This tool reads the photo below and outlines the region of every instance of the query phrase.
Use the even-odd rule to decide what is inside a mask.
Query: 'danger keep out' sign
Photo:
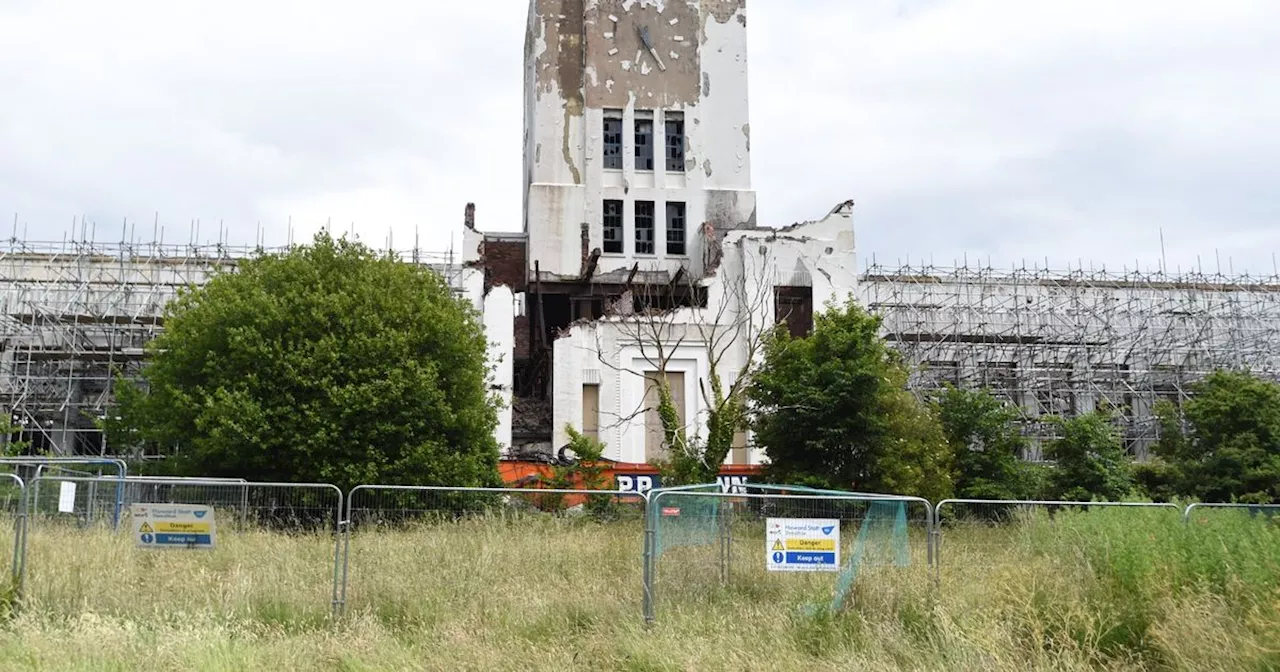
[[[766,522],[766,559],[768,571],[839,571],[839,521],[834,519],[814,519],[768,518]]]

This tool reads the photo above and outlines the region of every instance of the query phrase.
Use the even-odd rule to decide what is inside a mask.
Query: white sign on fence
[[[137,546],[145,548],[169,548],[214,549],[216,540],[216,526],[212,507],[201,505],[175,504],[131,504],[130,509],[134,533]]]
[[[839,521],[834,519],[812,519],[768,518],[766,524],[766,558],[768,571],[839,571]]]
[[[61,513],[73,513],[75,509],[76,482],[61,481],[59,490],[58,511]]]

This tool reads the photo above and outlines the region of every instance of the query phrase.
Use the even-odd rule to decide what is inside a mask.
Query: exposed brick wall
[[[514,358],[518,360],[527,359],[530,353],[530,344],[529,317],[526,315],[515,316],[514,323]]]
[[[496,285],[505,285],[510,287],[517,293],[526,291],[527,277],[526,243],[522,241],[509,241],[486,239],[484,243],[482,263],[485,269],[485,291]]]

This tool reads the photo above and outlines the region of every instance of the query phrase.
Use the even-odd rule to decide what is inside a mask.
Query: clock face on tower
[[[674,66],[683,58],[688,58],[694,47],[697,28],[697,11],[689,12],[682,2],[669,2],[661,13],[653,2],[641,2],[631,6],[630,11],[623,11],[621,6],[614,7],[612,12],[601,16],[600,27],[609,45],[608,58],[626,69],[633,68],[642,72],[665,72]]]
[[[593,16],[588,16],[588,60],[594,71],[587,83],[589,95],[599,106],[624,107],[633,94],[636,105],[646,107],[693,102],[698,97],[700,80],[698,53],[699,9],[682,0],[666,0],[660,12],[654,0],[599,0]]]

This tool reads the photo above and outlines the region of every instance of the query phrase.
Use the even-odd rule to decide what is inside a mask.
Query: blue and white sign
[[[834,519],[812,519],[768,518],[766,522],[766,570],[771,571],[838,571],[840,566],[839,521]]]
[[[212,507],[200,505],[172,504],[132,504],[130,510],[136,545],[143,548],[214,549],[216,542],[216,524]]]

